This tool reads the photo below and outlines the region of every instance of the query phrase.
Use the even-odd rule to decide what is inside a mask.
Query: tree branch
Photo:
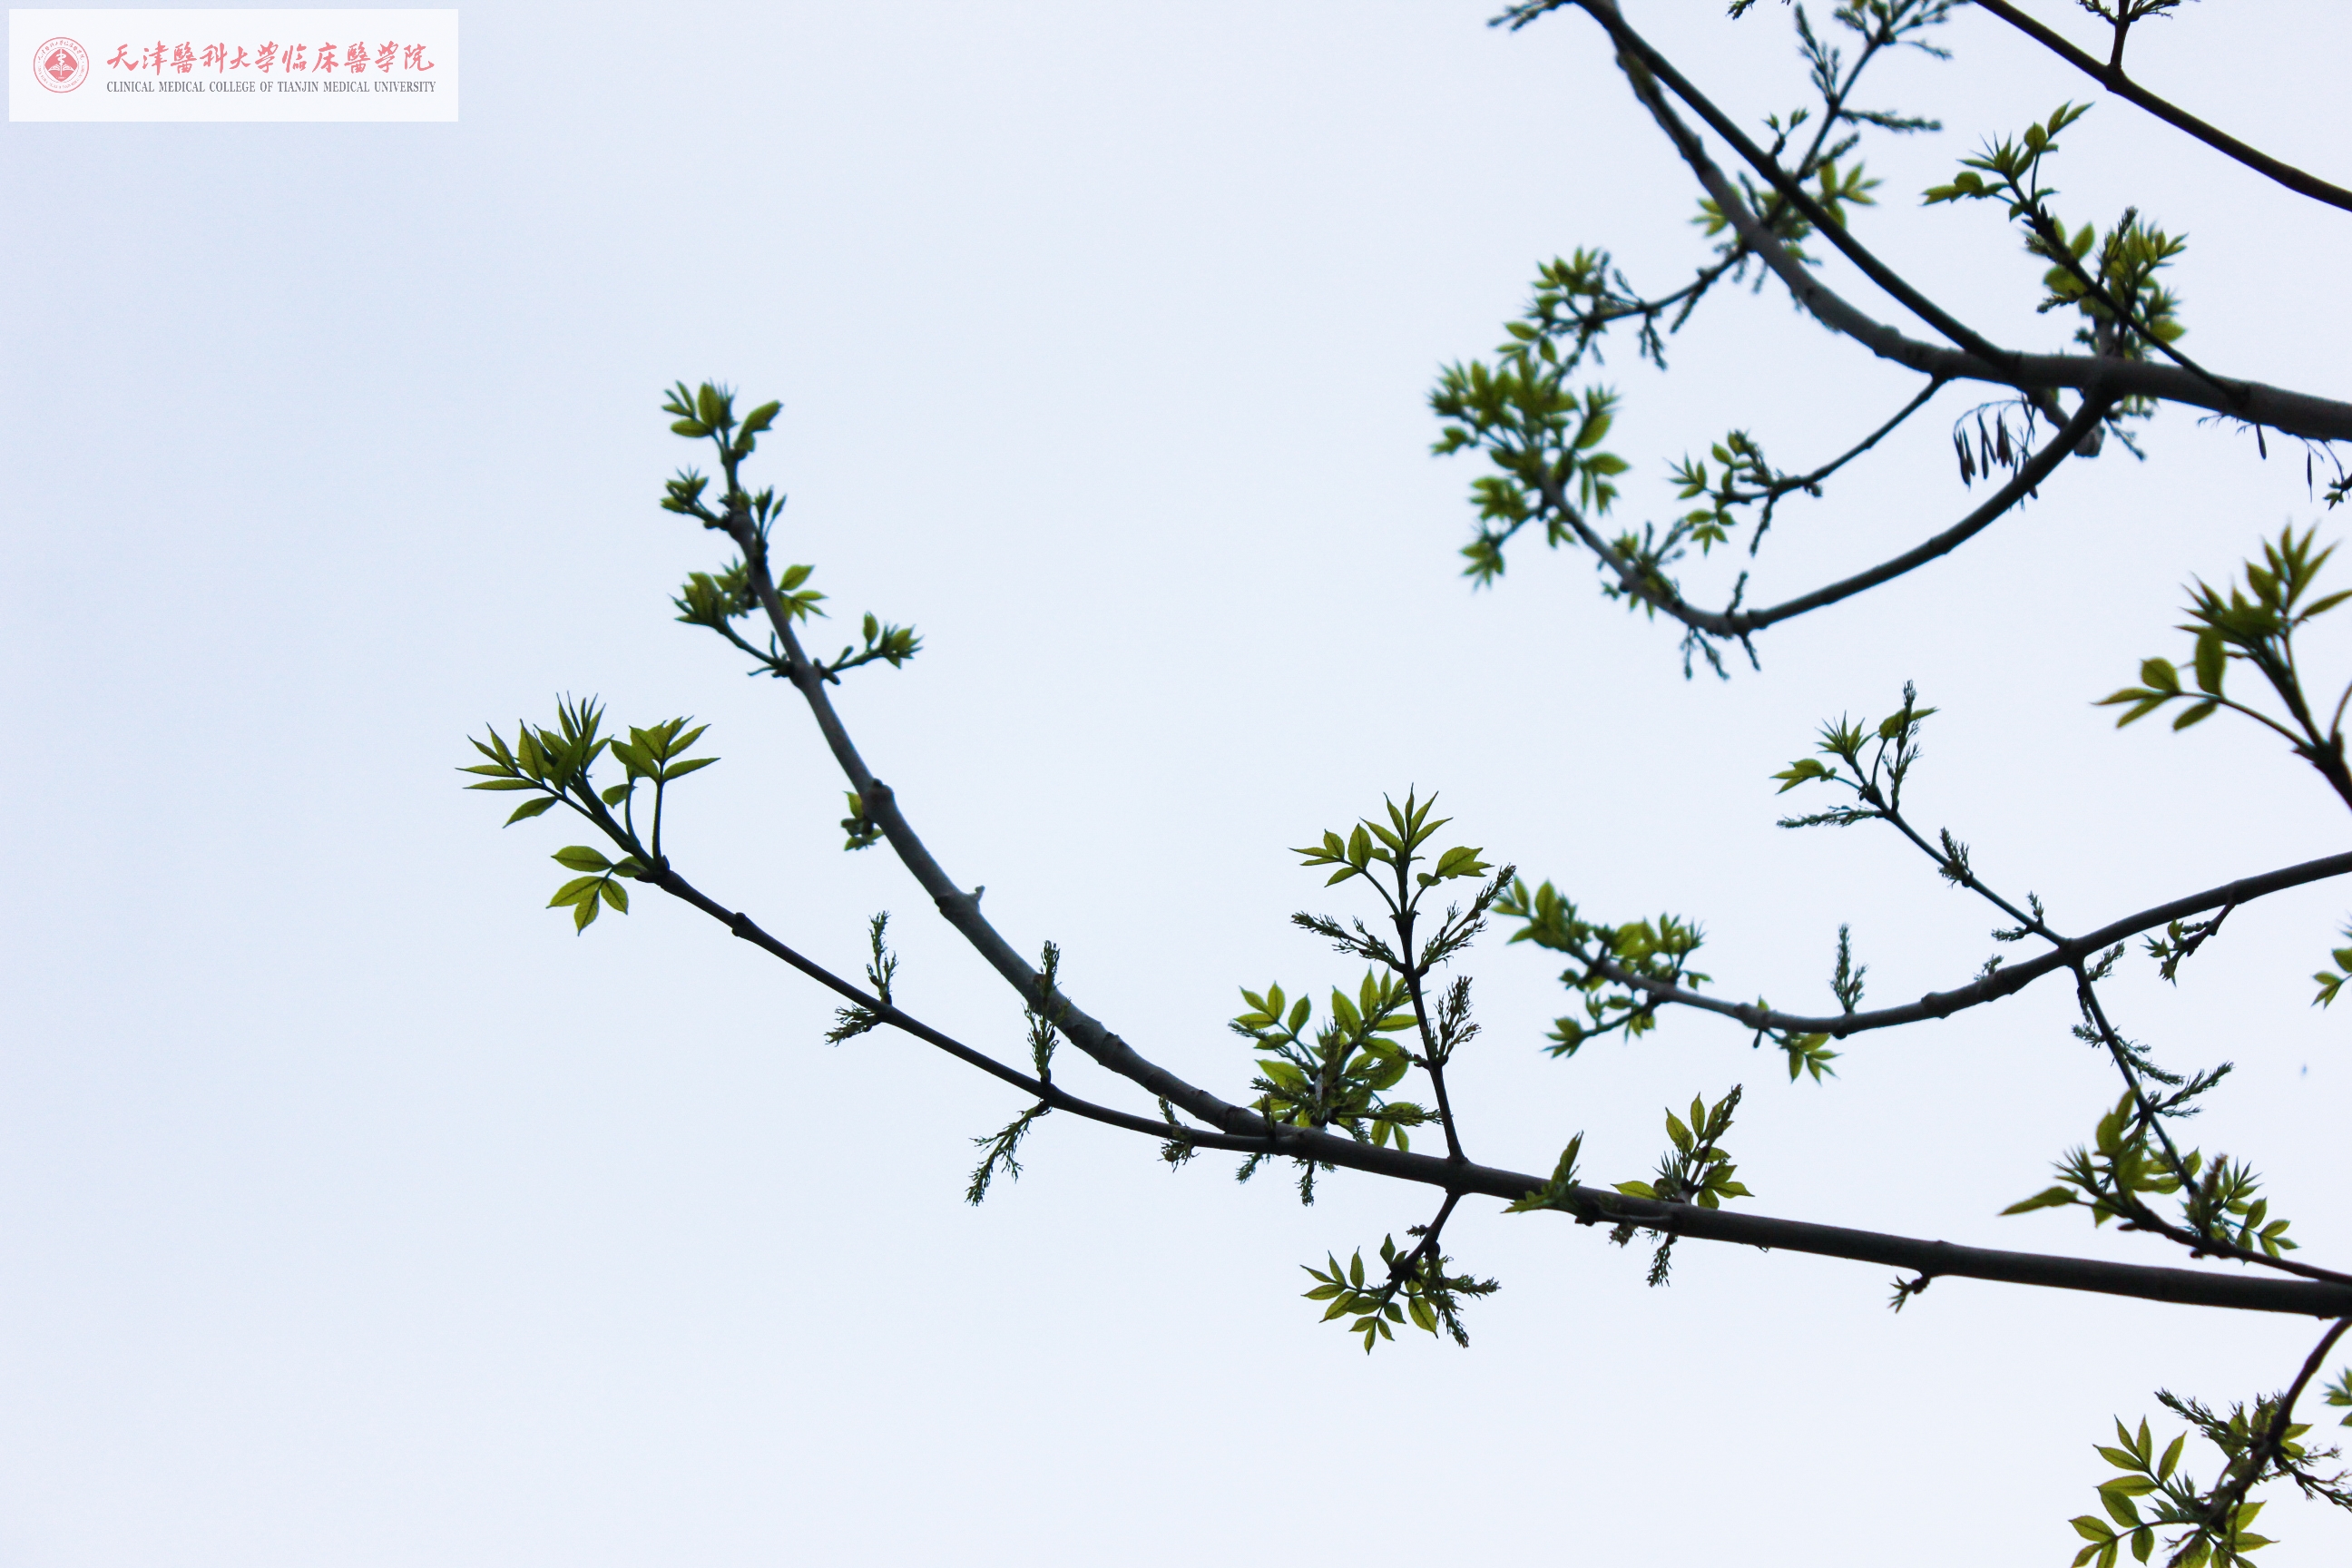
[[[895,852],[947,920],[1024,1001],[1055,1016],[1065,1036],[1103,1067],[1176,1106],[1213,1128],[1265,1141],[1265,1123],[1254,1111],[1231,1104],[1142,1058],[1063,993],[1045,987],[1042,978],[979,911],[980,889],[966,893],[948,876],[905,818],[891,790],[870,773],[834,708],[821,672],[803,651],[775,588],[764,548],[739,492],[727,498],[728,511],[719,523],[741,551],[755,594],[790,661],[790,680],[803,696],[837,763],[858,795],[866,817],[881,828]]]
[[[1668,614],[1695,631],[1718,637],[1744,638],[1763,628],[1866,591],[1951,552],[2026,499],[2098,426],[2109,405],[2094,394],[2048,444],[2026,461],[2005,485],[1958,523],[1911,550],[1854,575],[1767,609],[1707,611],[1692,606],[1671,588],[1662,588],[1612,546],[1572,507],[1558,480],[1547,473],[1541,487],[1546,501],[1566,521],[1582,542],[1615,572],[1624,591]]]
[[[2071,967],[2117,942],[2212,909],[2224,908],[2292,888],[2352,873],[2352,854],[2347,852],[2244,879],[2130,915],[2082,937],[2064,940],[2050,952],[1998,971],[1987,978],[1947,992],[1932,993],[1905,1005],[1832,1016],[1805,1016],[1715,997],[1635,974],[1604,958],[1590,961],[1589,966],[1615,984],[1643,992],[1655,999],[1728,1016],[1751,1028],[1845,1037],[1854,1034],[1940,1018],[2005,997],[2048,973]]]
[[[1051,1011],[1063,1033],[1101,1065],[1208,1124],[1207,1131],[1177,1130],[1192,1145],[1288,1157],[1509,1202],[1548,1189],[1544,1177],[1379,1146],[1312,1129],[1280,1126],[1192,1085],[1142,1057],[1057,990],[1051,990],[978,911],[978,895],[956,889],[906,821],[893,795],[866,768],[812,663],[802,654],[768,568],[763,544],[737,490],[718,522],[741,549],[756,595],[792,660],[792,676],[842,768],[901,859],[962,935],[1035,1008]],[[2325,1317],[2352,1316],[2352,1287],[1993,1250],[1635,1197],[1575,1185],[1558,1196],[1581,1223],[1629,1224],[1668,1234],[1887,1265],[1922,1274],[1971,1278],[2178,1303]],[[730,930],[894,1026],[1061,1110],[1160,1140],[1171,1137],[1170,1124],[1091,1104],[963,1046],[817,965],[661,867],[648,879],[729,926]],[[2186,913],[2207,906],[2184,901]]]
[[[2340,209],[2352,211],[2352,193],[2260,152],[2132,82],[2118,65],[2100,61],[2004,0],[1974,0],[1979,8],[2010,24],[2115,93],[2218,151],[2296,193]]]
[[[1167,1122],[1096,1104],[1073,1096],[1051,1082],[1026,1074],[956,1040],[827,970],[768,933],[741,911],[730,911],[665,866],[638,878],[719,921],[735,936],[770,953],[891,1026],[921,1040],[1059,1110],[1165,1141],[1172,1131]],[[1182,1135],[1194,1145],[1245,1152],[1268,1152],[1268,1136],[1237,1136],[1182,1128]]]
[[[1581,1223],[1629,1223],[1669,1234],[1887,1265],[1926,1273],[2063,1289],[2168,1302],[2324,1317],[2352,1315],[2352,1287],[1988,1249],[1626,1196],[1611,1191],[1576,1185],[1563,1194]],[[1435,1156],[1409,1153],[1307,1129],[1268,1126],[1252,1111],[1238,1110],[1239,1119],[1256,1125],[1254,1136],[1182,1129],[1182,1136],[1197,1147],[1295,1157],[1437,1187],[1451,1194],[1477,1194],[1511,1202],[1547,1187],[1544,1178]],[[730,931],[891,1025],[1062,1110],[1164,1142],[1171,1133],[1168,1123],[1088,1102],[965,1046],[815,963],[664,867],[642,878],[726,925]]]
[[[1631,85],[1744,242],[1780,277],[1801,305],[1828,327],[1885,358],[1926,375],[1996,383],[2043,396],[2055,390],[2102,391],[2110,398],[2147,397],[2224,413],[2258,425],[2319,440],[2352,439],[2352,405],[2229,377],[2226,394],[2179,366],[2079,355],[2026,353],[1996,348],[1941,311],[1864,249],[1624,22],[1610,0],[1569,0],[1595,16],[1618,42]],[[1950,337],[1955,331],[1981,347],[1946,348],[1918,341],[1870,316],[1828,287],[1763,226],[1657,89],[1663,80],[1762,173],[1791,205],[1880,286]]]
[[[1627,25],[1613,0],[1574,0],[1609,32],[1619,48],[1621,66],[1636,65],[1664,83],[1774,186],[1780,198],[1807,219],[1827,242],[1845,254],[1871,280],[1965,353],[1990,364],[2000,365],[2017,357],[2013,352],[1998,347],[1937,305],[1851,237],[1834,216],[1821,206],[1776,161],[1743,133],[1735,122],[1684,77],[1673,64]],[[1776,237],[1765,231],[1756,247],[1762,253],[1768,245],[1792,265],[1801,267]],[[1678,144],[1690,133],[1684,128]],[[1664,105],[1653,104],[1654,115]]]

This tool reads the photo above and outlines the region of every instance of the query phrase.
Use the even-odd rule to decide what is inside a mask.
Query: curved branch
[[[1770,514],[1780,499],[1801,490],[1818,496],[1821,484],[1849,464],[1874,448],[1880,442],[1933,399],[1945,384],[1933,379],[1898,411],[1863,439],[1830,461],[1803,475],[1783,475],[1754,492],[1731,492],[1728,498],[1736,504],[1766,503],[1759,522],[1759,536],[1769,524]],[[1757,547],[1751,542],[1750,553],[1755,554]]]
[[[1773,185],[1780,198],[1803,216],[1828,242],[1846,255],[1873,282],[1965,353],[1989,363],[2002,364],[2018,357],[2014,352],[1998,347],[1936,304],[1861,245],[1772,158],[1742,132],[1735,122],[1684,77],[1676,68],[1627,24],[1613,0],[1574,0],[1610,34],[1639,92],[1643,87],[1633,65],[1663,82]],[[1776,251],[1789,265],[1801,267],[1775,237],[1760,231],[1754,245],[1769,260]],[[1678,124],[1668,131],[1681,130],[1678,146],[1690,133]],[[1654,114],[1664,106],[1653,103]],[[1692,149],[1683,148],[1687,162]]]
[[[2097,59],[2004,0],[1974,0],[1979,8],[2010,24],[2115,93],[2238,162],[2296,193],[2340,209],[2352,211],[2352,193],[2260,152],[2132,82],[2119,67]]]
[[[1063,1033],[1102,1066],[1209,1124],[1209,1131],[1181,1130],[1197,1146],[1269,1153],[1512,1202],[1549,1186],[1540,1176],[1364,1143],[1317,1130],[1279,1125],[1191,1085],[1140,1055],[1035,973],[978,912],[979,893],[957,889],[907,823],[893,794],[868,771],[831,703],[821,676],[802,653],[768,569],[764,546],[737,490],[719,523],[742,550],[750,580],[792,663],[791,674],[841,766],[901,859],[967,941],[1034,1007],[1051,1010]],[[1581,1223],[1629,1223],[1664,1233],[1884,1264],[1931,1277],[1948,1275],[2179,1303],[2324,1317],[2352,1316],[2352,1286],[2002,1251],[1639,1198],[1577,1185],[1559,1196]],[[815,964],[663,869],[664,887],[838,994],[998,1078],[1079,1115],[1163,1140],[1172,1133],[1165,1124],[1079,1100],[930,1029]]]
[[[1560,1197],[1581,1224],[1629,1223],[1664,1233],[1885,1265],[1932,1276],[1963,1277],[2176,1303],[2321,1317],[2352,1316],[2352,1286],[1989,1249],[1629,1196],[1601,1189],[1574,1185]],[[1185,1129],[1085,1101],[969,1047],[829,972],[696,889],[666,867],[642,879],[713,917],[731,931],[893,1026],[1062,1110],[1160,1140],[1179,1136],[1199,1147],[1295,1157],[1440,1188],[1453,1197],[1473,1194],[1513,1202],[1549,1185],[1541,1177],[1451,1159],[1379,1147],[1320,1131],[1267,1124],[1251,1111],[1238,1113],[1259,1129],[1254,1137]]]
[[[1766,609],[1707,611],[1691,605],[1670,587],[1663,587],[1600,535],[1570,503],[1559,481],[1548,473],[1540,488],[1546,500],[1569,524],[1580,540],[1616,573],[1623,591],[1664,612],[1696,632],[1725,637],[1745,638],[1759,630],[1868,590],[1953,551],[2022,501],[2098,426],[2110,405],[2094,392],[2048,444],[2030,458],[2003,487],[1950,528],[1899,555],[1850,577]]]
[[[2110,945],[2178,920],[2352,872],[2352,853],[2344,853],[2241,879],[2130,915],[2081,937],[2063,940],[2053,950],[1951,991],[1930,993],[1908,1005],[1833,1016],[1805,1016],[1711,996],[1630,973],[1607,959],[1591,960],[1589,966],[1616,984],[1642,991],[1656,1000],[1727,1016],[1753,1029],[1843,1037],[1940,1018],[2008,996],[2044,975],[2090,959]]]
[[[1059,1109],[1125,1130],[1208,1147],[1286,1157],[1513,1202],[1541,1194],[1584,1224],[1629,1224],[1658,1232],[1892,1265],[1927,1278],[1951,1275],[2179,1303],[2327,1317],[2352,1316],[2352,1285],[2305,1279],[2284,1280],[1978,1248],[1650,1199],[1580,1186],[1561,1189],[1537,1176],[1354,1141],[1324,1131],[1280,1124],[1196,1088],[1143,1058],[1030,968],[978,912],[979,892],[956,889],[906,821],[892,794],[867,769],[830,702],[822,669],[803,654],[769,570],[763,531],[754,521],[729,457],[725,516],[691,507],[707,526],[726,531],[742,552],[748,581],[790,661],[786,673],[803,695],[843,771],[861,795],[861,815],[881,826],[899,857],[956,928],[1034,1009],[1050,1013],[1062,1033],[1101,1065],[1210,1124],[1206,1131],[1163,1123],[1076,1099],[954,1040],[825,970],[693,888],[660,860],[641,877],[725,923],[735,936],[761,947],[876,1016]]]
[[[872,774],[833,707],[821,668],[806,657],[775,588],[764,545],[740,489],[727,497],[728,511],[717,523],[741,551],[754,592],[789,661],[789,679],[806,702],[832,753],[858,796],[866,817],[881,828],[899,858],[951,925],[1026,1002],[1055,1016],[1065,1036],[1097,1063],[1220,1131],[1255,1137],[1261,1147],[1268,1134],[1265,1121],[1253,1111],[1232,1104],[1145,1059],[1064,994],[1049,987],[980,911],[980,888],[966,893],[945,872],[905,818],[890,788]]]
[[[1799,303],[1823,324],[1884,358],[1927,375],[1994,383],[2044,396],[2055,390],[2103,390],[2110,398],[2147,397],[2231,415],[2248,422],[2319,440],[2352,439],[2352,405],[2229,377],[2224,391],[2179,366],[2079,355],[2027,353],[1996,348],[1940,310],[1858,243],[1623,21],[1610,0],[1574,0],[1618,40],[1632,87],[1744,242],[1782,279]],[[1979,347],[1946,348],[1916,340],[1867,314],[1831,289],[1765,229],[1693,133],[1656,89],[1663,80],[1775,184],[1786,199],[1876,283],[1957,342],[1963,337]]]
[[[1163,1140],[1178,1134],[1168,1123],[1083,1100],[1049,1082],[1028,1075],[956,1040],[827,970],[768,933],[743,913],[727,910],[666,866],[639,877],[640,881],[656,887],[725,924],[734,936],[761,949],[889,1025],[1059,1110],[1107,1124]],[[1242,1137],[1183,1129],[1181,1134],[1194,1146],[1264,1153],[1269,1147],[1267,1136]]]

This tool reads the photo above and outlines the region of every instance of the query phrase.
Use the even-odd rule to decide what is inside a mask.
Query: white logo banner
[[[8,12],[8,101],[10,121],[454,121],[458,119],[458,12],[451,10],[121,10],[13,9]]]

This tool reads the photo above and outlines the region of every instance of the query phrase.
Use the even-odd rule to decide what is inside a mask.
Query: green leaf
[[[1307,1076],[1295,1065],[1278,1058],[1260,1058],[1257,1065],[1265,1072],[1268,1079],[1279,1088],[1295,1093],[1304,1091],[1307,1087]]]
[[[2187,710],[2176,718],[2171,727],[2176,731],[2186,729],[2211,716],[2218,707],[2216,701],[2207,700]]]
[[[1639,1181],[1629,1181],[1613,1184],[1614,1190],[1624,1194],[1648,1199],[1655,1199],[1657,1194],[1654,1186],[1649,1183]]]
[[[605,857],[593,848],[586,846],[569,846],[555,852],[551,858],[567,868],[581,871],[606,871],[612,868]]]
[[[2197,637],[2194,665],[2196,680],[2200,690],[2209,695],[2217,696],[2221,693],[2225,669],[2225,654],[2220,630],[2210,626],[2201,629]]]
[[[1488,868],[1488,864],[1480,858],[1482,848],[1456,847],[1448,849],[1441,856],[1434,871],[1434,879],[1441,879],[1474,876]]]
[[[2071,1189],[2062,1186],[2052,1186],[2032,1197],[2012,1205],[2000,1212],[2003,1216],[2023,1213],[2044,1207],[2066,1205],[2075,1202],[2075,1194]]]
[[[604,901],[621,912],[628,912],[628,896],[618,881],[608,878],[599,884],[599,890]]]
[[[659,775],[663,783],[673,782],[687,774],[711,764],[721,759],[715,757],[701,757],[667,764]]]
[[[1353,1038],[1363,1031],[1362,1021],[1355,1005],[1339,989],[1335,988],[1331,994],[1330,1008],[1334,1018],[1347,1037]]]
[[[518,806],[502,826],[511,826],[516,822],[533,817],[551,808],[558,802],[554,795],[543,795],[536,799],[523,803]]]
[[[1812,779],[1835,777],[1833,770],[1814,758],[1804,758],[1793,763],[1790,768],[1770,775],[1774,778],[1783,781],[1780,793],[1783,793]]]
[[[584,876],[570,880],[558,889],[547,907],[553,908],[576,904],[583,901],[593,901],[595,888],[602,879],[594,876]]]

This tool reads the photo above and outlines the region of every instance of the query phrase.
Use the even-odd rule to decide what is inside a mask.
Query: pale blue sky
[[[1300,1300],[1297,1266],[1426,1218],[1421,1198],[1341,1175],[1311,1211],[1209,1155],[1171,1178],[1146,1142],[1049,1118],[1021,1183],[965,1208],[971,1143],[1018,1109],[1001,1089],[894,1037],[826,1047],[824,996],[660,900],[577,937],[543,902],[565,835],[457,789],[467,733],[593,690],[626,722],[696,712],[725,762],[683,788],[671,833],[682,869],[814,954],[852,967],[868,911],[898,911],[906,1000],[973,1042],[1017,1054],[1019,1012],[880,851],[839,853],[840,784],[790,695],[668,617],[667,592],[725,553],[653,504],[686,449],[656,411],[665,383],[713,374],[787,407],[755,470],[792,494],[782,539],[840,610],[914,621],[928,647],[908,669],[848,677],[844,710],[942,860],[1022,946],[1058,940],[1072,993],[1150,1056],[1238,1096],[1234,986],[1353,978],[1286,917],[1323,899],[1283,850],[1412,784],[1442,790],[1465,837],[1622,920],[1667,908],[1704,920],[1723,990],[1823,1006],[1836,927],[1850,921],[1879,1001],[1956,983],[1984,959],[1988,920],[1885,840],[1780,834],[1769,779],[1838,710],[1885,712],[1907,677],[1937,704],[1918,797],[1995,874],[2078,925],[2340,845],[2340,818],[2287,758],[2227,726],[2116,735],[2089,703],[2171,644],[2181,581],[2227,573],[2260,531],[2315,518],[2296,459],[2168,412],[2142,466],[2103,457],[1946,563],[1766,640],[1764,673],[1684,682],[1669,633],[1599,601],[1588,562],[1524,549],[1491,594],[1456,576],[1471,462],[1428,458],[1434,367],[1491,345],[1539,258],[1597,243],[1655,281],[1693,256],[1692,194],[1579,17],[1503,36],[1476,5],[1214,4],[467,8],[461,124],[6,128],[0,710],[16,736],[14,889],[0,924],[0,1566],[1278,1562],[1339,1545],[1370,1561],[2057,1563],[2103,1470],[2089,1446],[2162,1384],[2222,1400],[2277,1386],[2304,1352],[2303,1325],[1946,1281],[1895,1320],[1884,1269],[1686,1245],[1670,1290],[1589,1230],[1465,1205],[1449,1250],[1506,1289],[1470,1317],[1474,1346],[1358,1349]],[[1561,1065],[1536,1049],[1562,998],[1542,957],[1494,941],[1473,955],[1487,1028],[1456,1089],[1476,1157],[1538,1170],[1580,1128],[1594,1176],[1642,1174],[1665,1104],[1749,1086],[1735,1150],[1760,1211],[1993,1244],[2174,1260],[2057,1215],[1997,1220],[2113,1098],[2057,993],[1850,1050],[1835,1085],[1794,1087],[1736,1030],[1690,1019]],[[2341,1020],[2304,1006],[2346,900],[2320,888],[2245,910],[2176,994],[2137,973],[2117,988],[2126,1027],[2183,1063],[2240,1062],[2200,1135],[2258,1162],[2315,1256],[2344,1256]],[[2136,202],[2193,240],[2178,279],[2196,350],[2221,370],[2333,392],[2346,359],[2342,225],[2116,103],[2071,133],[2058,183],[2086,218]],[[1741,423],[1791,467],[1834,449],[1909,390],[1768,296],[1721,300],[1659,376],[1615,354],[1629,523],[1671,515],[1664,464]],[[1871,97],[1945,118],[1945,137],[1874,154],[1887,202],[1865,232],[1972,319],[2029,347],[2062,339],[1996,211],[1917,213],[1910,194],[2088,85],[1972,14],[1949,29],[1957,63],[1900,62]],[[2344,179],[2346,14],[2320,0],[2266,0],[2148,27],[2140,72],[2253,142]],[[1767,547],[1759,594],[1873,562],[1966,510],[1938,416]],[[1743,113],[1802,100],[1783,12],[1648,3],[1630,9]],[[2340,1561],[2352,1531],[2282,1500],[2273,1568]]]

